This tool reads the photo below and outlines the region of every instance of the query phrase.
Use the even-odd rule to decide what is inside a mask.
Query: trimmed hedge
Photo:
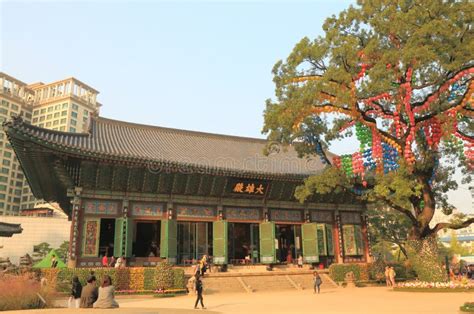
[[[57,292],[69,293],[71,289],[71,282],[74,275],[77,275],[83,287],[92,271],[100,284],[105,275],[112,277],[112,282],[117,291],[138,291],[149,290],[153,291],[163,288],[166,290],[173,289],[185,289],[185,279],[184,270],[180,269],[174,269],[168,264],[164,265],[160,264],[154,268],[150,267],[116,268],[80,268],[42,269],[41,273],[47,280],[49,285],[55,288]]]
[[[474,312],[474,302],[467,302],[462,306],[460,307],[460,311],[463,312]]]
[[[329,268],[329,275],[331,279],[337,282],[344,282],[344,280],[346,273],[353,272],[356,281],[369,281],[369,268],[370,264],[366,264],[360,263],[362,264],[332,264]]]

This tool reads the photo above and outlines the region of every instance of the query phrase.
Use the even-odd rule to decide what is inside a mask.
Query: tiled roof
[[[8,128],[12,127],[43,145],[57,149],[70,151],[83,155],[99,156],[103,158],[117,158],[140,162],[162,162],[208,169],[221,169],[240,172],[280,175],[304,176],[321,171],[325,167],[317,156],[307,159],[299,158],[293,147],[280,147],[276,145],[277,152],[271,153],[268,157],[263,154],[264,149],[268,142],[267,140],[215,134],[152,126],[136,124],[99,117],[92,119],[89,133],[84,134],[60,132],[36,127],[17,119],[4,124],[8,135]]]
[[[0,237],[10,237],[14,234],[21,233],[23,229],[21,228],[20,224],[12,224],[8,223],[0,222]]]

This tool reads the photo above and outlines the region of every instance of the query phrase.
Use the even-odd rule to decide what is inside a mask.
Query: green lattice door
[[[260,262],[263,264],[271,264],[276,262],[275,238],[275,222],[264,222],[260,224]]]
[[[124,220],[123,218],[116,218],[115,223],[114,247],[114,256],[118,257],[123,255],[124,243],[124,237],[127,235],[123,233],[126,232]]]
[[[132,257],[133,235],[134,237],[134,227],[135,225],[133,219],[129,218],[124,218],[123,221],[123,226],[124,230],[123,233],[125,237],[123,251],[124,252],[126,257]]]
[[[166,258],[169,263],[176,263],[177,253],[177,220],[161,220],[161,240],[160,255],[162,258]]]
[[[228,263],[227,245],[228,231],[228,221],[214,221],[213,224],[213,264],[223,265]]]
[[[303,252],[303,256],[306,263],[315,263],[319,262],[318,237],[318,225],[315,223],[306,223],[302,225]]]
[[[275,237],[275,226],[274,222],[265,222],[260,224],[260,259],[261,263],[266,264],[276,263]]]

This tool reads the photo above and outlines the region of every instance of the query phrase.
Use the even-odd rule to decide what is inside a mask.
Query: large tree
[[[468,1],[440,0],[375,0],[361,1],[336,16],[329,17],[323,25],[324,35],[314,39],[302,38],[285,61],[278,61],[273,70],[277,99],[267,101],[264,130],[270,140],[294,145],[301,155],[317,154],[328,166],[324,171],[307,179],[295,195],[302,201],[316,193],[321,194],[342,191],[353,193],[368,201],[382,202],[406,216],[411,224],[409,239],[412,240],[413,259],[434,260],[435,234],[443,228],[462,228],[474,222],[472,218],[456,223],[444,223],[429,227],[436,209],[451,212],[452,206],[448,204],[446,192],[458,187],[453,175],[456,168],[462,170],[464,181],[470,181],[474,164],[474,106],[471,99],[474,89],[474,53],[473,26],[474,4]],[[326,151],[332,141],[353,135],[353,128],[361,146],[359,153],[331,158]],[[439,270],[436,279],[443,280],[444,273]]]

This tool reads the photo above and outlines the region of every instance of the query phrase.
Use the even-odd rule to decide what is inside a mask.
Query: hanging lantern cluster
[[[346,176],[351,177],[353,176],[352,157],[352,155],[345,155],[341,156],[341,166],[343,171],[345,172]]]
[[[356,136],[360,144],[360,150],[362,151],[371,146],[372,142],[372,136],[371,131],[368,127],[364,126],[360,121],[355,124],[355,128]]]
[[[341,107],[327,104],[310,109],[313,114],[318,115],[323,113],[344,114],[353,118],[341,130],[354,126],[356,136],[360,144],[359,152],[333,157],[333,165],[343,171],[349,177],[360,177],[365,184],[364,175],[366,171],[374,171],[379,174],[397,170],[399,166],[400,159],[403,158],[410,166],[416,162],[416,145],[426,145],[433,150],[437,149],[443,136],[442,122],[446,128],[445,120],[440,121],[436,114],[431,117],[426,111],[439,101],[441,96],[445,96],[442,100],[459,103],[446,113],[449,123],[448,127],[457,130],[457,121],[462,116],[474,117],[472,104],[474,100],[470,97],[474,94],[474,68],[462,71],[450,79],[431,95],[421,104],[412,105],[413,94],[412,83],[413,68],[408,68],[405,79],[394,84],[399,88],[399,93],[394,94],[384,93],[368,98],[360,100],[360,104],[365,104],[364,114],[374,119],[385,119],[388,123],[388,135],[378,131],[377,126],[365,121],[355,106]],[[461,140],[447,142],[446,145],[452,145],[459,154],[465,158],[470,168],[474,168],[474,144],[472,138],[468,138],[456,131],[455,136]],[[351,93],[352,100],[357,101],[356,91],[357,81],[365,76],[370,67],[364,59],[366,55],[361,51],[357,54],[361,61],[359,73],[352,78]],[[378,101],[390,101],[397,104],[392,114],[387,113]],[[314,148],[316,153],[321,159],[323,163],[327,163],[321,144],[317,142]],[[321,95],[322,99],[333,100],[335,97]],[[302,78],[297,82],[311,80],[308,78]],[[394,100],[396,95],[401,95],[401,99]],[[426,119],[421,123],[415,119]],[[387,65],[387,69],[391,69],[393,65]],[[404,140],[403,146],[399,143]]]
[[[371,171],[376,169],[376,165],[377,166],[375,161],[372,157],[372,149],[370,148],[361,153],[364,159],[364,166],[367,170]]]
[[[398,151],[394,148],[386,143],[382,143],[383,157],[383,162],[384,172],[385,174],[391,171],[393,171],[399,168],[398,158],[399,159]]]
[[[365,169],[363,164],[362,155],[360,152],[356,152],[352,154],[352,170],[354,175],[357,176],[361,176],[362,178],[364,177]]]

